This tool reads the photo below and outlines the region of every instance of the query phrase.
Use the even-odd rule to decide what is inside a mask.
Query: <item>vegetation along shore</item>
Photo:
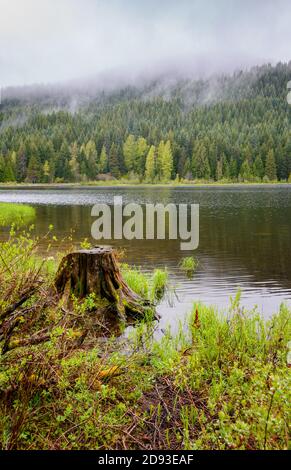
[[[1,244],[0,271],[1,290],[0,299],[0,387],[1,401],[0,410],[1,448],[6,449],[253,449],[287,449],[290,418],[290,370],[288,366],[288,343],[291,333],[290,310],[284,305],[266,322],[255,309],[247,311],[240,306],[240,294],[230,300],[229,308],[222,311],[194,302],[188,317],[175,334],[168,328],[161,337],[155,338],[156,321],[153,316],[156,304],[167,294],[168,278],[166,271],[157,270],[151,274],[145,274],[139,269],[118,262],[124,281],[128,287],[151,306],[143,318],[128,322],[121,317],[110,317],[101,313],[108,307],[97,295],[91,294],[82,299],[72,296],[69,302],[55,293],[54,282],[59,262],[65,253],[53,251],[55,240],[51,227],[46,236],[48,249],[46,257],[40,257],[38,253],[39,240],[32,236],[29,230],[21,233],[11,230],[9,239]],[[196,271],[196,260],[186,259],[180,266],[185,272]],[[77,250],[73,244],[66,252]],[[89,249],[88,241],[80,247]]]
[[[290,63],[280,63],[276,66],[266,65],[228,75],[219,75],[203,80],[175,80],[170,87],[163,79],[106,93],[96,90],[89,93],[71,90],[71,94],[67,94],[61,89],[47,90],[41,87],[37,93],[32,86],[19,90],[9,89],[4,91],[0,107],[0,182],[54,183],[123,180],[130,182],[162,183],[189,180],[248,182],[290,181],[291,168],[290,163],[291,142],[290,137],[290,117],[291,109],[286,100],[286,85],[290,77]],[[72,111],[71,103],[73,94],[76,105]]]

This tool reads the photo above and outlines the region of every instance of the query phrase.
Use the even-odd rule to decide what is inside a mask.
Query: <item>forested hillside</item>
[[[127,178],[133,181],[166,182],[172,179],[227,181],[260,181],[289,180],[291,172],[291,107],[287,102],[287,83],[291,78],[291,63],[287,64],[269,65],[255,68],[247,72],[238,72],[231,76],[213,77],[207,80],[169,80],[163,77],[153,82],[120,89],[103,91],[97,87],[71,87],[67,88],[49,87],[9,89],[3,90],[0,108],[0,182],[83,182],[109,178]]]

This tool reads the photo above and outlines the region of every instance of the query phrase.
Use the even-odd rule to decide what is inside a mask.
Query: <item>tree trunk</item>
[[[114,311],[124,320],[127,315],[135,317],[141,317],[145,315],[146,310],[146,306],[149,306],[149,302],[141,298],[129,288],[123,279],[113,249],[107,246],[101,246],[88,250],[82,250],[71,253],[64,257],[60,264],[55,280],[55,286],[58,293],[68,302],[72,294],[77,298],[81,299],[93,293],[100,299],[100,306]]]

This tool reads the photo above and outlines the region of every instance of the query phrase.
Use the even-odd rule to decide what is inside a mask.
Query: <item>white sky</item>
[[[198,75],[268,62],[289,61],[291,44],[291,0],[114,0],[0,0],[0,85],[4,86],[20,84],[53,82],[97,75],[103,72],[115,74],[120,73],[131,79],[137,75],[145,73],[153,75],[169,68]]]

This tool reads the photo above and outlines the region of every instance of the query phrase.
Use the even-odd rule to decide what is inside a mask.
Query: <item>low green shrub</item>
[[[26,205],[20,204],[4,203],[0,203],[0,227],[3,226],[8,227],[12,225],[19,228],[20,227],[31,224],[35,219],[36,213],[34,208]]]

